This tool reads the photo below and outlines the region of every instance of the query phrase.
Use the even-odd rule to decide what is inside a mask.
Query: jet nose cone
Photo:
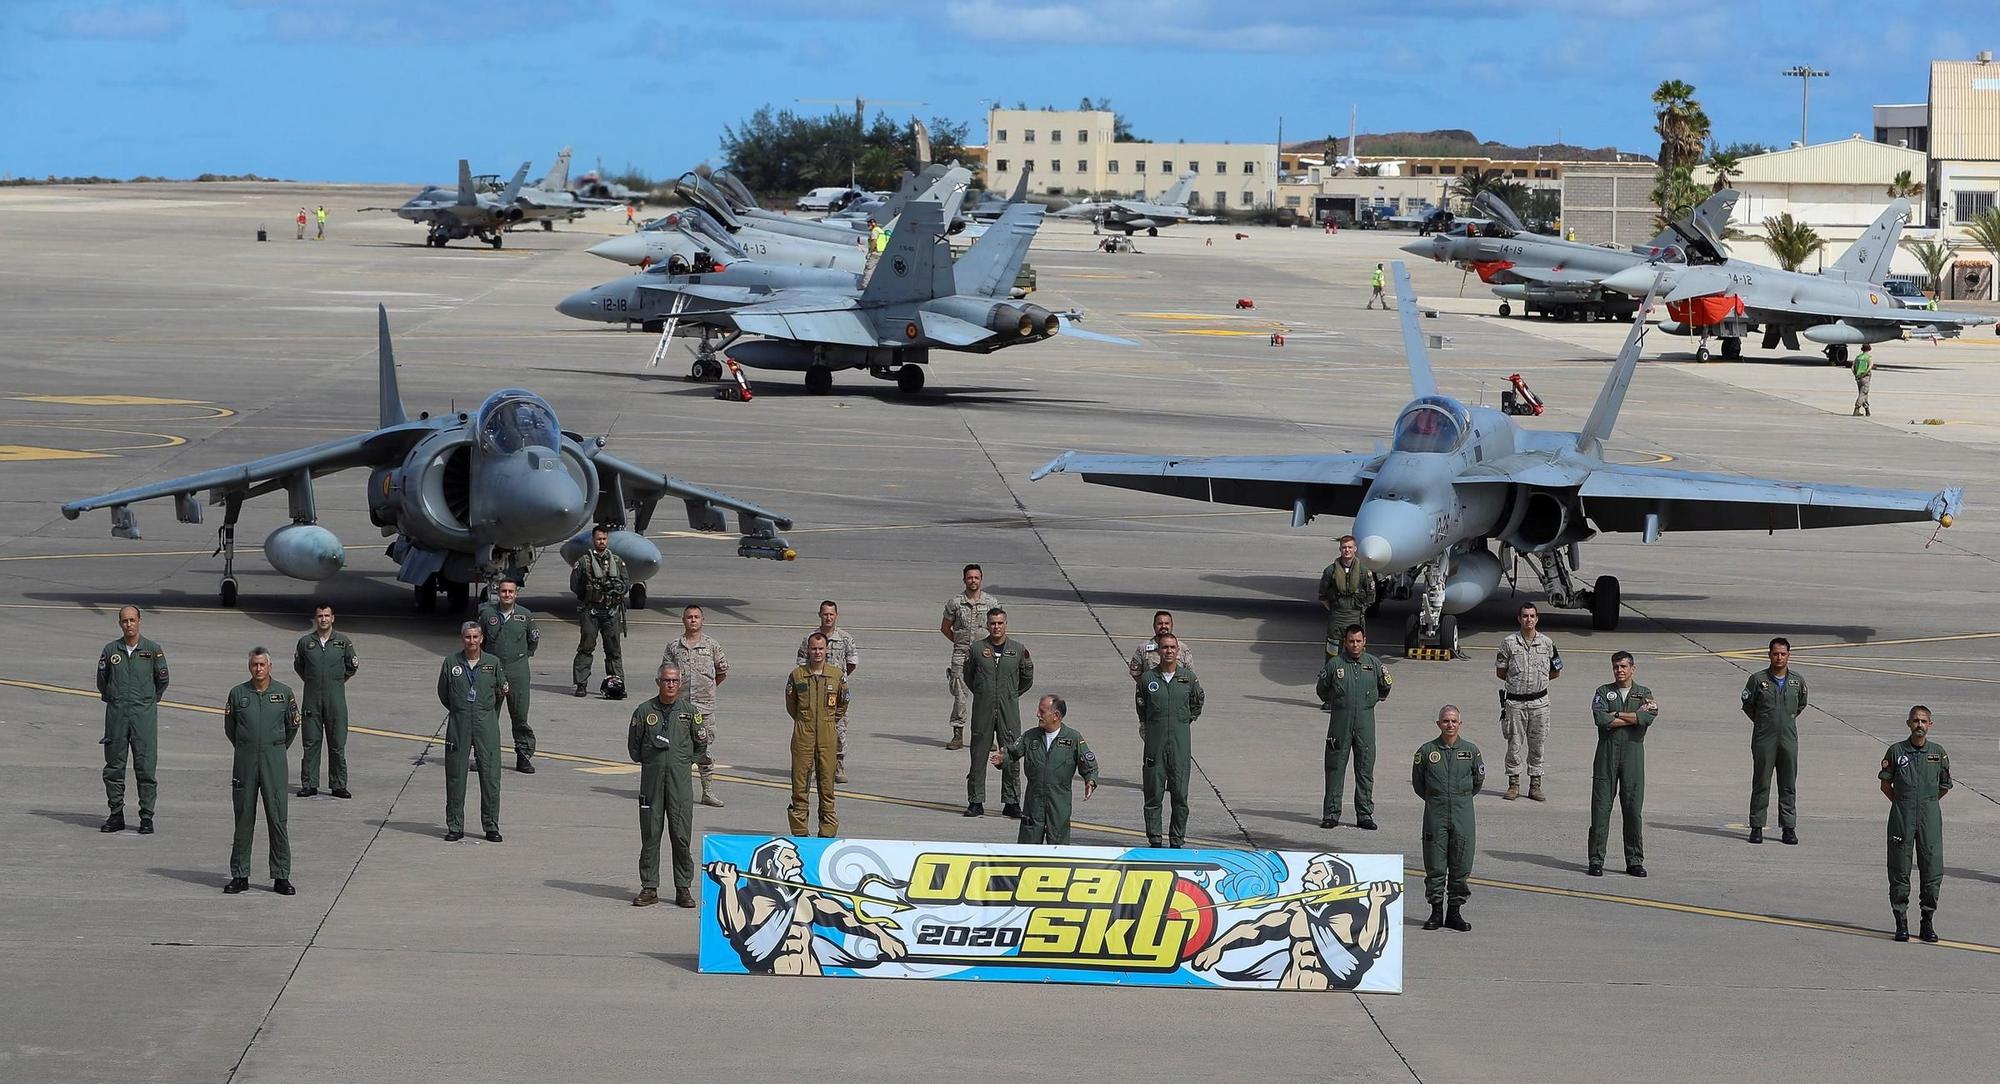
[[[577,482],[561,464],[553,451],[534,449],[520,453],[495,474],[490,520],[496,543],[511,545],[549,545],[564,541],[579,529],[586,517],[585,494]]]
[[[595,288],[575,292],[555,305],[557,311],[566,316],[579,319],[595,319],[599,317],[598,298]]]
[[[1652,265],[1640,265],[1617,272],[1601,280],[1601,287],[1634,297],[1644,298],[1653,285],[1658,269]]]
[[[645,239],[635,234],[629,234],[608,239],[588,248],[586,252],[611,260],[632,265],[639,265],[647,257],[647,247]]]
[[[1382,572],[1400,571],[1429,558],[1432,547],[1428,518],[1420,508],[1404,501],[1379,498],[1365,501],[1355,517],[1353,530],[1360,558],[1371,570]]]
[[[1436,247],[1426,239],[1419,239],[1399,247],[1401,251],[1416,257],[1434,259],[1438,258]]]

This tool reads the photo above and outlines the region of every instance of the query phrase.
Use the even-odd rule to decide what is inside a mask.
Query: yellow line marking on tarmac
[[[1842,924],[1793,918],[1582,890],[1471,877],[1469,883],[1490,887],[1575,899],[1617,904],[1692,915],[1863,937],[1885,941],[1891,939],[1889,932]],[[2000,946],[1952,940],[1940,940],[1939,946],[2000,956]],[[1422,876],[1424,871],[1417,869],[1405,869],[1406,876]]]
[[[208,405],[205,401],[132,395],[104,394],[89,394],[85,395],[21,395],[6,397],[10,400],[84,406],[190,405]]]
[[[1791,649],[1795,657],[1803,652],[1827,651],[1992,639],[2000,638],[2000,632],[1980,632],[1936,636],[1850,642],[1834,642],[1819,644],[1798,644]],[[1657,661],[1673,661],[1698,658],[1753,659],[1766,657],[1769,647],[1761,645],[1754,647],[1656,656]]]
[[[0,562],[135,557],[179,556],[212,555],[211,550],[202,549],[189,551],[125,551],[70,554],[41,554],[0,556]]]
[[[0,463],[18,463],[36,461],[73,460],[95,458],[109,458],[113,456],[98,452],[12,444],[0,444]]]
[[[1889,933],[1861,927],[1529,883],[1474,877],[1467,880],[1478,886],[1768,925],[1888,940]],[[537,749],[536,758],[582,765],[578,770],[595,774],[636,774],[637,766],[615,760]],[[836,790],[840,798],[946,812],[960,812],[958,805],[863,792]],[[61,695],[95,698],[95,691],[20,679],[0,678],[0,686]],[[425,735],[350,725],[350,733],[425,743],[441,741],[440,734]],[[1112,835],[1144,838],[1145,832],[1119,826],[1073,820],[1072,827]],[[790,783],[740,776],[718,771],[717,777],[735,784],[790,791]],[[2000,946],[1944,939],[1939,946],[2000,956]],[[161,701],[159,706],[211,715],[221,715],[223,709],[175,701]],[[1238,849],[1233,844],[1215,840],[1192,838],[1191,843],[1222,849]],[[1405,877],[1422,878],[1425,870],[1405,867]],[[512,753],[514,747],[502,744],[503,753]]]

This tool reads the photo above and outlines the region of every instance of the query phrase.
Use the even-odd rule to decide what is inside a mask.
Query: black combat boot
[[[1444,924],[1447,929],[1463,932],[1469,932],[1472,927],[1463,917],[1459,905],[1455,904],[1449,906]]]
[[[1443,924],[1443,908],[1442,904],[1432,903],[1430,915],[1421,927],[1427,931],[1434,931],[1440,929]]]
[[[1920,931],[1919,936],[1922,942],[1935,944],[1939,941],[1939,937],[1935,930],[1933,923],[1933,912],[1925,911],[1921,913]]]
[[[1897,911],[1894,916],[1895,922],[1895,930],[1892,939],[1897,942],[1907,942],[1910,937],[1906,913]]]

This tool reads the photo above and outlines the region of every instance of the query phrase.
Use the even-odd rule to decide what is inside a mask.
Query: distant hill
[[[1558,161],[1617,161],[1622,153],[1627,159],[1651,160],[1651,156],[1622,152],[1615,147],[1587,148],[1566,144],[1545,144],[1514,146],[1494,141],[1482,141],[1472,132],[1457,128],[1424,132],[1362,133],[1358,139],[1361,157],[1399,156],[1422,157],[1484,157],[1498,159],[1540,159]],[[1286,144],[1286,152],[1319,153],[1326,147],[1323,138]],[[1347,140],[1342,136],[1338,141],[1338,153],[1345,153]]]

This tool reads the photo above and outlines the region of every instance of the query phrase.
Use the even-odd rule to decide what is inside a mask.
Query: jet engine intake
[[[332,532],[315,524],[292,523],[281,527],[269,534],[263,545],[265,557],[272,567],[290,578],[314,581],[330,578],[344,567],[345,556],[342,544]]]
[[[1587,537],[1589,533],[1581,509],[1559,495],[1545,491],[1532,491],[1524,498],[1503,539],[1509,546],[1524,553],[1537,553]]]

